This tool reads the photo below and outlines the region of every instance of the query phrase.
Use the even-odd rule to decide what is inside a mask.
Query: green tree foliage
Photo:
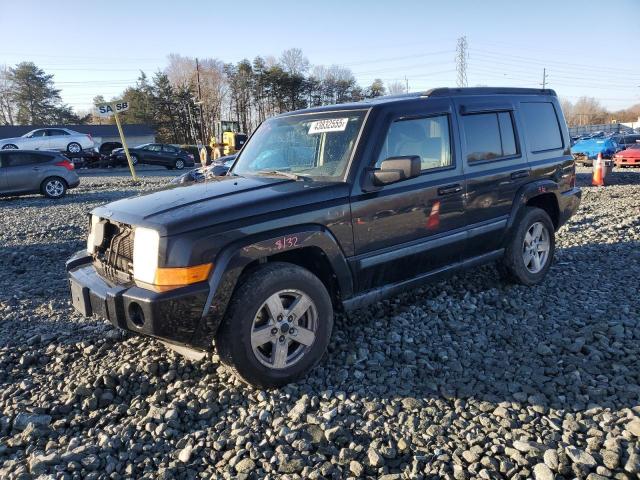
[[[74,113],[70,107],[62,103],[59,89],[55,88],[52,74],[48,74],[31,62],[22,62],[9,70],[7,79],[10,85],[8,100],[12,103],[15,114],[15,122],[19,124],[55,124],[78,123],[82,120]]]

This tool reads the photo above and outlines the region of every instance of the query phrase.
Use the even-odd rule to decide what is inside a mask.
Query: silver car
[[[84,134],[65,128],[39,128],[31,131],[20,137],[12,138],[8,138],[0,140],[0,149],[18,149],[47,150],[66,151],[72,153],[79,153],[85,150],[94,148],[94,143],[90,134]]]
[[[67,189],[78,186],[80,181],[72,163],[66,157],[59,153],[28,150],[0,150],[0,196],[40,193],[49,198],[60,198],[65,195]]]

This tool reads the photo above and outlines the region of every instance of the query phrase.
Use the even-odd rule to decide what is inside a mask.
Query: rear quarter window
[[[523,102],[521,105],[521,113],[523,117],[525,126],[525,132],[528,140],[529,150],[533,153],[563,148],[563,140],[557,115],[553,104],[549,102]]]

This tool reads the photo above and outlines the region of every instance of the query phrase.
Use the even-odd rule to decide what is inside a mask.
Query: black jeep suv
[[[205,182],[114,202],[92,211],[87,248],[66,262],[74,306],[85,315],[98,314],[124,329],[155,337],[184,353],[203,355],[215,345],[221,359],[245,381],[260,387],[280,386],[302,375],[320,360],[329,343],[335,310],[357,308],[446,273],[496,260],[505,279],[531,286],[543,281],[554,256],[554,234],[578,208],[581,192],[575,185],[575,166],[570,151],[570,139],[555,92],[548,90],[502,88],[437,89],[426,92],[291,112],[263,122],[237,157],[228,175]]]

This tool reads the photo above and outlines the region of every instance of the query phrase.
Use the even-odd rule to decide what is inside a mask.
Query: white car
[[[90,134],[84,134],[65,128],[39,128],[31,131],[20,137],[0,139],[0,149],[14,149],[47,150],[66,151],[72,153],[79,153],[85,150],[94,148],[94,142]]]

